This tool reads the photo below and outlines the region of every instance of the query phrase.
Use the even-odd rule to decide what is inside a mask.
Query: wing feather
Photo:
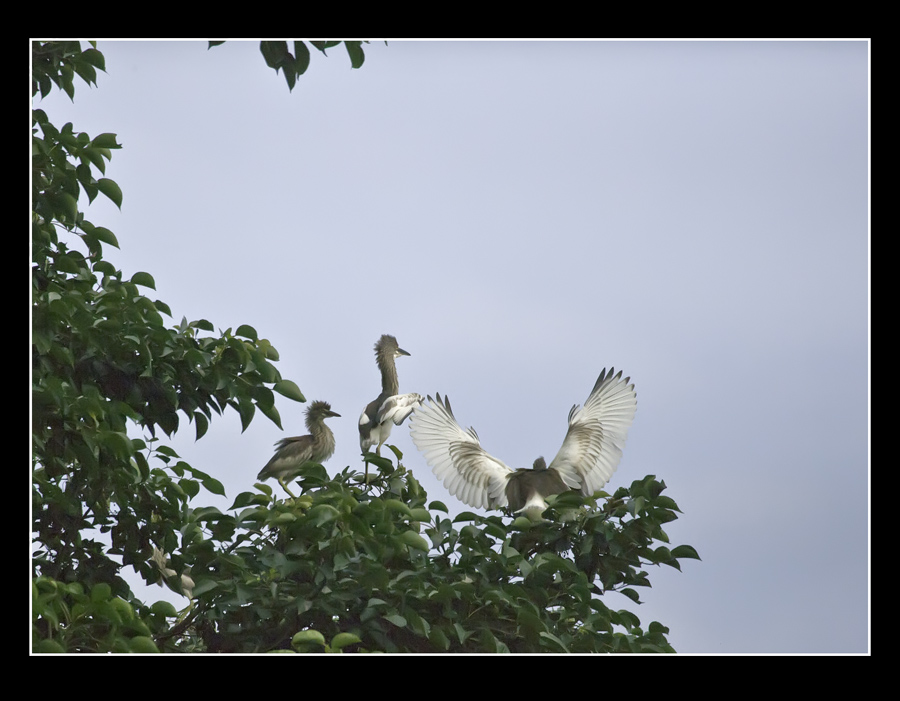
[[[283,438],[276,442],[276,452],[258,474],[257,479],[263,480],[273,476],[277,477],[286,475],[299,466],[313,457],[314,440],[311,435],[298,436]]]
[[[481,446],[475,429],[462,429],[454,418],[448,398],[442,399],[439,392],[434,400],[430,395],[415,411],[411,419],[410,435],[413,442],[450,493],[467,505],[478,508],[496,508],[506,506],[506,485],[513,471],[501,461],[488,454]]]
[[[376,420],[378,424],[382,424],[387,421],[391,421],[396,425],[401,425],[404,421],[424,399],[419,393],[409,393],[401,395],[395,395],[387,398],[378,409]]]
[[[622,371],[616,374],[613,367],[607,372],[604,368],[583,407],[573,406],[569,413],[569,427],[561,448],[551,463],[548,469],[556,469],[569,487],[580,490],[584,495],[591,495],[606,484],[616,469],[622,454],[628,430],[632,424],[636,409],[636,394],[629,378],[622,379]]]

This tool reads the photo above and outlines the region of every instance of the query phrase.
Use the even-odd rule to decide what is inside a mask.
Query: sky
[[[86,209],[86,218],[115,232],[122,250],[105,247],[105,256],[126,274],[149,271],[175,319],[208,319],[220,330],[248,323],[279,350],[281,375],[296,382],[308,400],[327,399],[342,418],[330,420],[338,445],[327,469],[361,468],[356,420],[381,387],[372,347],[382,333],[392,333],[411,355],[398,360],[401,392],[450,395],[458,422],[476,428],[485,449],[513,467],[529,466],[539,454],[551,459],[564,440],[570,406],[583,403],[602,369],[613,366],[632,378],[638,395],[637,413],[609,492],[651,473],[664,481],[683,514],[666,529],[672,544],[692,544],[703,561],[683,560],[682,571],[653,567],[639,607],[620,594],[606,605],[634,610],[645,627],[655,619],[670,628],[669,643],[683,653],[867,653],[870,639],[869,456],[869,43],[854,41],[708,41],[371,42],[362,68],[354,71],[342,46],[315,55],[293,90],[263,62],[257,42],[231,42],[208,50],[205,42],[98,42],[108,66],[93,89],[78,81],[73,105],[60,91],[37,103],[57,126],[72,120],[76,131],[116,133],[121,143],[106,171],[125,193],[121,212],[101,196]],[[252,485],[280,437],[305,433],[302,405],[278,396],[285,433],[259,413],[245,433],[235,412],[214,418],[207,436],[197,442],[187,421],[171,443],[185,461],[223,481],[226,499],[202,493],[194,502],[226,508]],[[443,489],[411,442],[406,424],[390,436],[430,496],[456,511],[469,510]]]

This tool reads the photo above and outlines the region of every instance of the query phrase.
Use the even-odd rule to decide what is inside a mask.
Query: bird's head
[[[533,470],[540,471],[547,470],[547,465],[545,460],[543,456],[540,456],[534,461],[533,466]]]
[[[397,340],[393,335],[385,334],[376,342],[375,348],[376,356],[389,357],[396,358],[402,356],[408,356],[412,354],[399,347]]]
[[[315,422],[321,421],[330,417],[340,417],[341,415],[331,410],[330,404],[325,401],[317,400],[312,402],[306,411],[306,422],[308,427]]]

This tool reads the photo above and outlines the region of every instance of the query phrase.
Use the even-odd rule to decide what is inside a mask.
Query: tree
[[[431,501],[394,448],[395,461],[369,454],[366,458],[380,469],[374,483],[361,485],[362,466],[331,476],[319,465],[306,464],[298,479],[300,497],[282,502],[265,483],[238,495],[229,511],[194,505],[201,491],[225,494],[217,478],[181,460],[163,440],[190,422],[201,440],[215,414],[236,409],[245,430],[258,410],[280,427],[275,395],[304,402],[300,388],[277,371],[278,351],[249,324],[218,333],[206,319],[166,326],[169,306],[142,293],[155,287],[150,273],[124,274],[103,258],[104,246],[119,246],[114,233],[85,219],[77,201],[83,192],[91,202],[100,193],[121,206],[122,190],[104,174],[118,141],[112,132],[91,138],[68,124],[58,129],[41,109],[33,109],[32,166],[33,650],[41,652],[344,650],[423,651],[671,651],[664,626],[652,622],[645,632],[634,614],[606,606],[608,591],[639,600],[635,587],[648,586],[647,564],[678,566],[679,559],[698,556],[690,545],[669,549],[663,524],[676,518],[677,505],[661,493],[666,486],[650,475],[611,495],[561,495],[552,501],[547,523],[465,513],[451,520],[443,503]],[[33,47],[33,94],[47,95],[55,86],[74,99],[74,76],[92,85],[106,61],[93,42],[34,42]],[[265,63],[284,74],[290,89],[309,64],[309,49],[301,42],[261,42]],[[149,583],[164,582],[191,602],[180,614],[170,603],[140,601],[119,573],[131,566]],[[344,42],[354,68],[363,64],[362,42]],[[340,42],[311,42],[322,52]]]
[[[225,530],[226,539],[199,537],[189,547],[197,593],[206,606],[186,617],[177,635],[190,634],[199,649],[248,652],[278,649],[309,651],[359,650],[397,652],[671,652],[666,627],[654,622],[644,631],[634,613],[607,607],[603,594],[616,591],[638,602],[636,587],[649,586],[646,564],[665,564],[678,568],[678,559],[697,556],[692,547],[653,547],[653,540],[669,541],[661,526],[676,518],[677,505],[662,493],[666,486],[651,475],[610,496],[600,493],[587,500],[574,492],[553,498],[544,523],[464,512],[451,519],[444,504],[429,499],[394,447],[398,463],[369,455],[379,469],[377,480],[368,491],[361,485],[360,472],[348,468],[331,478],[320,465],[309,465],[297,480],[303,493],[295,500],[277,501],[265,487],[236,496],[234,517],[211,511],[199,517]]]

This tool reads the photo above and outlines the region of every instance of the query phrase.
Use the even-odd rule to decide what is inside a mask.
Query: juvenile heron
[[[573,489],[590,496],[610,479],[620,460],[628,429],[633,421],[637,402],[633,384],[612,369],[601,373],[583,407],[574,404],[569,413],[567,434],[559,451],[548,467],[543,457],[538,458],[531,469],[523,468],[514,470],[484,450],[474,429],[463,430],[455,419],[448,398],[438,395],[417,409],[411,421],[411,438],[437,476],[452,494],[469,506],[480,508],[507,508],[514,513],[521,513],[533,520],[539,520],[547,506],[546,497]]]
[[[257,480],[264,480],[274,476],[285,490],[292,498],[296,498],[286,485],[285,479],[293,478],[301,465],[306,462],[322,463],[333,455],[335,448],[335,440],[333,432],[324,422],[328,417],[341,417],[338,413],[332,411],[329,402],[316,400],[307,408],[305,423],[311,434],[284,438],[276,442],[276,451],[274,455],[257,475]]]
[[[382,392],[364,408],[359,420],[360,447],[364,454],[373,446],[377,446],[375,452],[380,455],[380,448],[390,435],[393,425],[400,425],[424,399],[419,393],[399,394],[399,383],[395,361],[399,356],[410,356],[408,352],[400,348],[394,336],[386,334],[381,336],[374,346],[376,362],[381,373]]]

